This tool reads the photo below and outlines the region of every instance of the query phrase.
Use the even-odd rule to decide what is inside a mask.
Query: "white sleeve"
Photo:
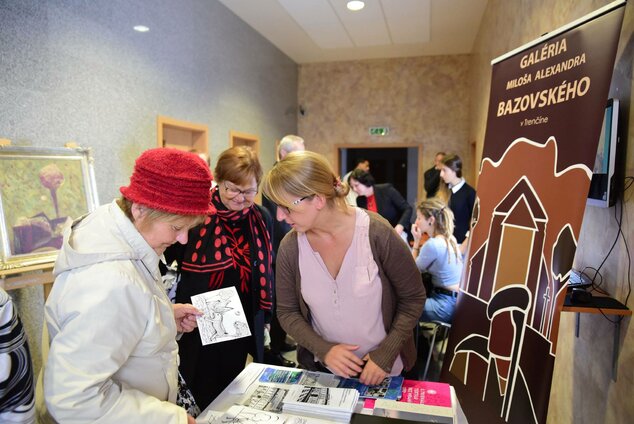
[[[173,404],[117,382],[113,377],[129,359],[155,317],[152,310],[153,296],[143,285],[117,267],[111,264],[94,266],[81,271],[74,271],[63,284],[50,307],[47,302],[46,320],[52,340],[44,374],[44,390],[46,404],[49,412],[59,423],[123,423],[130,422],[183,424],[188,421],[185,410]]]

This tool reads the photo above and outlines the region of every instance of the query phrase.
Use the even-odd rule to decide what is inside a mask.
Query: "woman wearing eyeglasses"
[[[182,336],[179,342],[180,370],[199,407],[203,409],[235,378],[244,367],[249,352],[256,361],[262,361],[264,346],[264,323],[269,321],[273,300],[270,232],[271,219],[261,207],[254,203],[262,173],[261,165],[254,151],[244,145],[227,149],[219,156],[214,172],[217,185],[212,189],[211,200],[212,210],[202,225],[190,231],[188,244],[180,249],[171,249],[165,254],[168,262],[178,260],[180,277],[176,293],[176,302],[186,299],[190,303],[191,296],[228,287],[236,287],[242,308],[249,324],[250,336],[202,346],[199,330]]]
[[[379,384],[387,375],[397,375],[413,366],[416,358],[413,331],[423,309],[425,293],[419,272],[409,250],[386,220],[375,213],[347,205],[345,199],[349,189],[335,174],[326,159],[316,152],[291,152],[264,177],[262,192],[278,206],[276,219],[288,222],[293,229],[281,242],[276,260],[276,276],[277,312],[281,325],[298,343],[298,361],[302,367],[310,370],[329,371],[344,377],[358,376],[364,384]]]

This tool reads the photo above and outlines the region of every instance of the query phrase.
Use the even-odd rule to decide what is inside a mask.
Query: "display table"
[[[245,368],[234,380],[229,386],[224,389],[221,393],[200,415],[197,419],[197,423],[203,424],[207,424],[211,422],[213,418],[223,412],[228,410],[231,406],[241,404],[246,400],[247,394],[252,385],[257,384],[262,372],[267,368],[272,368],[281,370],[300,371],[295,368],[289,368],[257,363],[250,363]],[[374,416],[372,414],[372,409],[364,409],[364,400],[359,400],[352,418],[351,423],[373,423],[390,422],[397,423],[406,421]],[[451,390],[454,413],[454,423],[459,424],[468,423],[456,397],[452,386]]]

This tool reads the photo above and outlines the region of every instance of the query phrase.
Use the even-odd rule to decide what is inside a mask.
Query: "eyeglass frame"
[[[226,192],[230,194],[234,193],[231,198],[232,199],[240,195],[241,195],[245,198],[249,198],[251,199],[255,197],[258,193],[259,192],[258,188],[254,189],[253,188],[245,190],[241,190],[236,187],[231,187],[231,188],[227,186],[227,181],[223,181],[224,187]]]
[[[303,201],[314,196],[314,194],[311,194],[298,199],[292,202],[291,203],[292,207],[297,205]],[[286,215],[290,215],[293,211],[294,210],[291,210],[289,206],[286,206],[280,205],[278,203],[277,207],[281,209]]]

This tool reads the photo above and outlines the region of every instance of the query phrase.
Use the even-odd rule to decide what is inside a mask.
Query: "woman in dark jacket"
[[[358,195],[356,200],[359,207],[379,213],[382,216],[394,227],[396,232],[401,236],[404,231],[409,232],[413,209],[396,189],[390,183],[380,184],[376,184],[372,175],[367,171],[356,169],[351,174],[349,180],[350,186]]]
[[[199,330],[183,335],[179,342],[180,371],[200,408],[205,408],[243,369],[249,352],[258,363],[263,359],[265,321],[269,322],[273,303],[272,270],[270,231],[271,219],[264,209],[254,203],[263,170],[254,151],[246,146],[237,146],[224,151],[219,157],[214,172],[217,185],[212,190],[211,201],[214,211],[209,214],[202,225],[190,231],[187,245],[179,249],[172,249],[165,253],[168,263],[176,259],[179,263],[180,279],[176,293],[176,302],[191,301],[191,296],[222,288],[235,287],[251,332],[250,336],[202,346]]]

